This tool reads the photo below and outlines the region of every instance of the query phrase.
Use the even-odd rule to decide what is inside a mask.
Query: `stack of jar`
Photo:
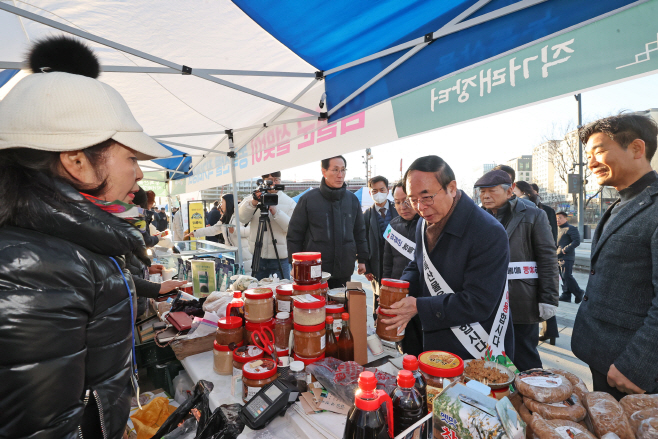
[[[214,343],[213,358],[213,369],[217,374],[224,375],[231,375],[233,370],[233,350],[243,345],[243,333],[242,318],[235,316],[229,316],[219,320]]]
[[[268,339],[271,344],[277,346],[277,356],[288,356],[287,341],[281,340],[271,339],[270,334],[263,329],[270,329],[274,335],[278,332],[275,326],[277,321],[274,317],[275,313],[275,303],[273,291],[269,288],[257,288],[244,291],[245,320],[244,345],[253,345],[254,343],[252,336],[255,332],[259,332]],[[265,354],[265,358],[270,358],[270,354]],[[263,344],[264,340],[260,340],[259,344]]]
[[[409,282],[391,279],[383,279],[380,289],[379,300],[379,310],[377,318],[377,326],[376,331],[379,338],[387,341],[396,342],[401,341],[404,337],[404,331],[394,326],[386,326],[380,321],[383,319],[389,319],[394,317],[394,311],[389,311],[393,304],[407,297],[409,290]]]

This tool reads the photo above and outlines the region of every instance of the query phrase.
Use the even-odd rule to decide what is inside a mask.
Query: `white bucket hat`
[[[93,78],[75,74],[58,72],[32,74],[18,82],[0,103],[0,149],[15,148],[27,148],[50,151],[70,151],[84,149],[110,139],[114,140],[135,151],[138,159],[146,160],[171,156],[170,152],[147,135],[132,114],[126,102],[115,89]]]

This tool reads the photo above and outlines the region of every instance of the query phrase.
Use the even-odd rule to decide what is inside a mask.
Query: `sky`
[[[577,101],[571,95],[550,101],[406,138],[372,148],[372,175],[383,175],[393,182],[400,178],[400,160],[403,159],[403,172],[416,158],[428,155],[439,155],[451,166],[455,173],[458,186],[463,189],[469,189],[482,174],[482,164],[487,163],[502,163],[524,154],[532,154],[533,148],[548,138],[562,137],[569,123],[574,129],[577,125]],[[624,110],[640,111],[658,107],[658,74],[654,74],[585,92],[582,96],[583,124]],[[319,161],[283,171],[283,180],[321,179]],[[347,179],[367,176],[363,158],[365,150],[345,155],[348,170]]]

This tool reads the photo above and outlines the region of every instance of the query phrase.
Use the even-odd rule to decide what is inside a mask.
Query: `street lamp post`
[[[578,138],[578,171],[580,180],[580,184],[578,210],[578,228],[580,235],[584,238],[585,196],[585,192],[583,160],[583,146],[579,135]],[[575,96],[578,108],[578,131],[582,126],[582,98],[580,93]]]

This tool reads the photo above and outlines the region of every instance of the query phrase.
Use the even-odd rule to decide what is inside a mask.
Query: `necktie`
[[[381,216],[384,220],[386,216],[386,208],[381,208],[380,211]]]

